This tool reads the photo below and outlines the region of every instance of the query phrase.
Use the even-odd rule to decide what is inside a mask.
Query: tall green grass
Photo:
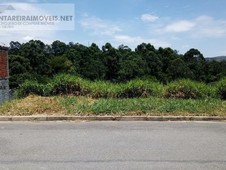
[[[221,99],[226,100],[226,78],[224,78],[218,82],[216,86],[217,95],[221,98]]]
[[[226,78],[220,81],[215,85],[211,85],[199,82],[184,79],[172,82],[165,86],[155,81],[146,79],[147,80],[135,79],[137,80],[132,80],[126,83],[112,83],[105,81],[91,81],[83,79],[79,77],[66,74],[60,74],[52,78],[49,83],[45,84],[41,84],[36,81],[27,81],[20,85],[18,92],[18,97],[24,97],[30,94],[44,96],[70,95],[77,96],[84,96],[94,98],[116,98],[120,99],[127,98],[140,98],[154,97],[165,98],[188,99],[198,99],[217,98],[226,99]]]
[[[16,91],[16,96],[21,97],[25,97],[31,94],[43,96],[50,96],[50,95],[52,88],[53,88],[51,84],[41,84],[36,81],[25,81],[24,83],[20,85],[19,90]]]
[[[147,80],[133,80],[127,83],[123,83],[115,84],[108,82],[102,81],[98,81],[92,82],[81,78],[76,76],[72,76],[67,74],[56,75],[48,84],[40,84],[37,82],[32,81],[28,81],[22,84],[19,88],[18,94],[20,97],[24,97],[30,94],[44,96],[65,95],[86,96],[94,98],[131,98],[140,97],[159,96],[163,96],[163,86],[159,83],[153,81]]]

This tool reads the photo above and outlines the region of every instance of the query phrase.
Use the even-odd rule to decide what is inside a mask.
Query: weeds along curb
[[[226,117],[222,117],[194,116],[0,116],[0,121],[226,121]]]

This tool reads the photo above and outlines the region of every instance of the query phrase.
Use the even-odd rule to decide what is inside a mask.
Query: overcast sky
[[[85,45],[89,45],[93,42],[101,46],[108,42],[117,47],[121,44],[127,45],[133,49],[139,44],[143,42],[150,43],[156,47],[170,47],[178,51],[183,54],[191,48],[197,48],[207,57],[226,55],[226,0],[68,0],[64,1],[56,0],[26,0],[22,1],[16,0],[1,0],[1,2],[6,3],[24,2],[37,7],[37,3],[70,3],[75,6],[74,14],[75,24],[75,29],[67,31],[58,30],[42,31],[37,30],[29,31],[10,31],[0,30],[0,42],[7,44],[11,41],[27,42],[31,39],[40,39],[46,43],[50,43],[55,40],[60,40],[67,43],[70,42],[81,43]],[[44,9],[47,10],[54,10],[52,9]]]

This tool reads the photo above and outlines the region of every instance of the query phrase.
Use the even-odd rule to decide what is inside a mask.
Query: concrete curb
[[[0,116],[0,121],[226,121],[226,117],[218,117],[198,116]]]

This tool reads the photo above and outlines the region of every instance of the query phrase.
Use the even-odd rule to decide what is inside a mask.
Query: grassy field
[[[0,114],[13,116],[14,115],[37,115],[41,114],[56,115],[58,114],[63,115],[73,115],[77,116],[88,115],[116,115],[125,116],[132,115],[137,116],[141,115],[152,116],[165,116],[163,115],[172,116],[226,116],[226,101],[218,99],[176,99],[170,99],[153,97],[143,98],[119,99],[112,98],[108,99],[100,98],[102,99],[95,99],[86,97],[66,96],[44,97],[31,95],[25,98],[13,100],[0,106]]]

